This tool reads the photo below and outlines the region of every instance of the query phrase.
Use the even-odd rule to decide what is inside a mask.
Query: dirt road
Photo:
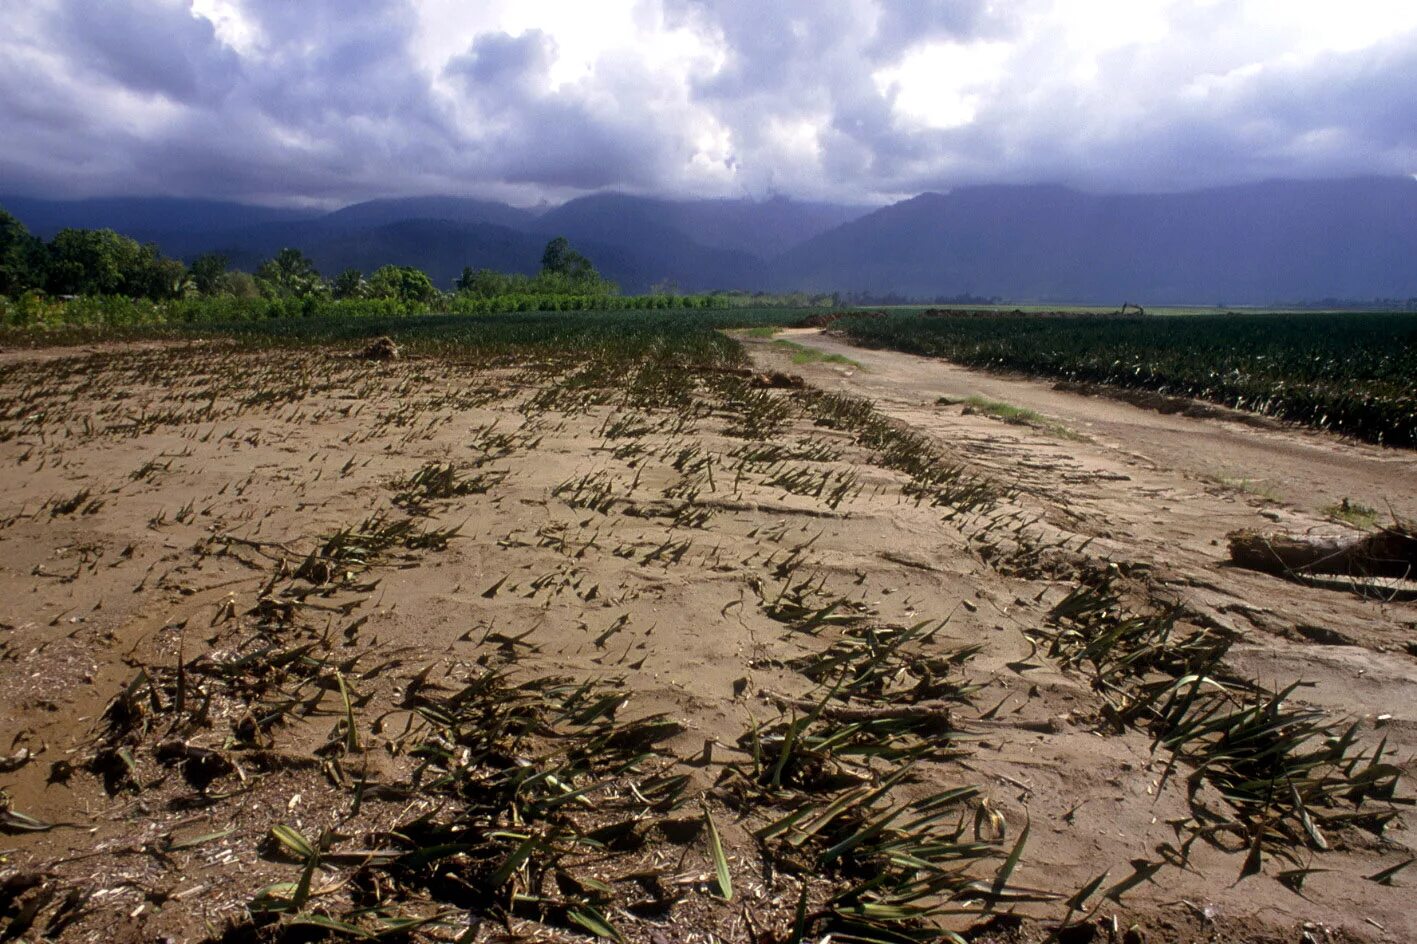
[[[1058,391],[1046,382],[994,375],[915,355],[855,348],[811,328],[778,335],[808,348],[852,358],[860,367],[827,362],[793,365],[790,348],[747,338],[755,362],[803,374],[813,386],[872,398],[881,411],[935,437],[991,476],[1015,485],[1026,508],[1059,533],[1088,538],[1092,554],[1150,570],[1194,618],[1245,638],[1231,653],[1245,672],[1274,685],[1300,678],[1313,683],[1305,699],[1346,713],[1358,710],[1370,718],[1397,710],[1394,735],[1417,750],[1417,719],[1404,709],[1417,703],[1417,662],[1410,647],[1417,624],[1417,605],[1369,595],[1303,586],[1228,565],[1226,535],[1241,528],[1327,531],[1340,527],[1318,511],[1344,497],[1417,517],[1417,458],[1408,452],[1382,449],[1307,431],[1254,428],[1241,420],[1165,415],[1111,399]],[[972,411],[962,400],[976,395],[1033,410],[1079,435],[1075,438]]]
[[[1345,440],[1333,435],[1271,424],[1238,412],[1215,409],[1216,417],[1169,415],[1104,396],[1089,396],[1055,389],[1052,381],[998,375],[956,365],[944,360],[888,351],[858,348],[815,329],[789,329],[778,336],[826,353],[847,356],[866,368],[858,372],[837,371],[841,387],[888,404],[929,408],[941,397],[961,399],[976,395],[1037,411],[1093,441],[1077,451],[1140,468],[1172,471],[1197,482],[1224,484],[1315,514],[1347,498],[1380,511],[1386,517],[1390,511],[1409,519],[1417,518],[1417,453]]]
[[[1050,382],[989,374],[936,359],[854,347],[814,329],[784,331],[779,338],[856,363],[792,363],[793,349],[761,339],[745,339],[760,366],[801,373],[813,387],[871,398],[880,411],[945,444],[968,464],[1017,486],[1021,507],[1061,535],[1088,538],[1088,552],[1130,570],[1142,569],[1190,621],[1236,635],[1227,661],[1237,672],[1275,687],[1303,681],[1295,697],[1305,703],[1383,727],[1403,764],[1409,765],[1417,749],[1417,651],[1413,647],[1417,606],[1378,595],[1309,587],[1232,567],[1227,562],[1226,534],[1239,528],[1329,531],[1339,526],[1322,511],[1346,498],[1407,518],[1417,517],[1417,457],[1410,452],[1378,448],[1315,432],[1255,424],[1248,417],[1167,415],[1110,398],[1055,390]],[[1039,426],[1015,425],[970,407],[966,399],[977,396],[1042,413]],[[1295,902],[1281,899],[1264,905],[1283,915]]]
[[[849,358],[861,367],[838,363],[790,364],[791,348],[748,338],[753,357],[776,368],[803,372],[814,386],[871,398],[883,412],[936,437],[990,475],[1016,486],[1030,508],[1062,533],[1085,536],[1105,557],[1155,568],[1160,582],[1182,590],[1190,606],[1229,630],[1259,629],[1272,638],[1360,645],[1380,653],[1404,651],[1417,624],[1414,605],[1302,586],[1228,566],[1226,537],[1237,528],[1326,532],[1344,529],[1320,511],[1345,497],[1410,518],[1417,517],[1417,458],[1410,452],[1352,443],[1324,434],[1281,428],[1255,428],[1243,418],[1166,415],[1106,397],[1058,391],[1048,382],[994,375],[915,355],[857,348],[810,328],[780,334],[798,345]],[[1305,645],[1292,654],[1267,642],[1254,656],[1269,660],[1277,676],[1304,674],[1333,655],[1334,646]],[[1038,412],[1052,429],[1013,424],[974,409],[965,401],[974,395]],[[1412,657],[1403,652],[1398,661],[1375,675],[1414,682]],[[1375,694],[1374,712],[1390,692]],[[1370,682],[1375,676],[1366,669],[1358,674]]]

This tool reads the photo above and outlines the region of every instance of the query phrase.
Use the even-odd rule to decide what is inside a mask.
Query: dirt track
[[[1254,627],[1304,644],[1307,635],[1393,654],[1392,664],[1362,674],[1416,682],[1413,659],[1403,651],[1415,626],[1411,606],[1294,584],[1227,566],[1225,535],[1240,528],[1332,531],[1344,527],[1324,518],[1320,510],[1346,497],[1417,519],[1417,454],[1345,441],[1331,435],[1287,428],[1257,428],[1245,417],[1167,415],[1110,398],[1059,391],[1048,382],[990,374],[937,359],[854,347],[815,329],[791,329],[779,335],[800,345],[854,359],[863,369],[828,363],[791,366],[782,348],[748,339],[755,358],[776,368],[800,371],[816,386],[871,398],[881,411],[941,439],[999,478],[1017,483],[1047,517],[1064,530],[1088,535],[1119,560],[1141,560],[1157,568],[1164,582],[1187,588],[1192,603],[1226,626]],[[976,395],[1033,410],[1079,434],[1076,440],[978,413],[957,402]],[[1335,658],[1335,646],[1306,646],[1263,653],[1279,673],[1305,674],[1304,665]],[[1386,691],[1373,702],[1375,712],[1385,703]]]
[[[755,360],[764,367],[798,371],[814,386],[872,398],[881,411],[939,439],[991,473],[1022,486],[1021,500],[1062,532],[1088,535],[1102,557],[1143,566],[1178,599],[1193,620],[1235,632],[1245,640],[1232,650],[1231,659],[1240,670],[1273,686],[1304,680],[1302,699],[1342,715],[1371,719],[1390,715],[1384,730],[1408,765],[1417,750],[1417,656],[1412,647],[1417,623],[1417,606],[1353,593],[1308,587],[1228,566],[1224,537],[1235,528],[1333,529],[1318,511],[1346,496],[1410,519],[1417,515],[1417,454],[1353,443],[1326,434],[1277,427],[1257,428],[1245,417],[1217,418],[1166,415],[1109,398],[1055,390],[1050,382],[994,375],[931,358],[854,347],[815,329],[793,329],[778,336],[811,348],[853,359],[864,370],[830,362],[792,366],[788,351],[761,340],[746,339]],[[975,412],[955,402],[976,395],[1036,411],[1085,437],[1075,440]],[[1259,900],[1255,907],[1286,910],[1300,901]]]
[[[941,396],[957,399],[977,395],[1041,412],[1092,440],[1092,446],[1072,449],[1082,461],[1172,472],[1194,481],[1237,484],[1302,511],[1316,513],[1347,498],[1408,519],[1417,519],[1417,452],[1380,447],[1276,423],[1220,407],[1201,407],[1216,416],[1208,418],[1158,412],[1106,396],[1088,396],[1056,389],[1052,381],[1000,375],[960,366],[941,359],[857,347],[815,329],[790,329],[777,335],[826,353],[847,356],[867,368],[850,376],[836,370],[834,384],[898,408],[929,407]]]

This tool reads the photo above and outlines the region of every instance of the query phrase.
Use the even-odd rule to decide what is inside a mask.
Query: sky
[[[1417,167],[1417,4],[1407,0],[515,0],[26,0],[8,4],[0,40],[0,193],[55,197],[131,195],[199,196],[261,203],[332,206],[375,197],[456,193],[530,205],[604,189],[674,197],[788,197],[868,204],[979,183],[1058,183],[1096,192],[1174,191],[1264,179],[1413,174]]]

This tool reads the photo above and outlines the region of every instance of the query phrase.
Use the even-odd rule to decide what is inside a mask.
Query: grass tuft
[[[1373,529],[1377,524],[1379,519],[1378,510],[1345,497],[1341,501],[1323,509],[1324,514],[1333,519],[1363,530]]]
[[[1066,426],[1031,409],[1017,406],[1005,402],[992,400],[979,395],[973,395],[964,401],[964,413],[991,416],[1011,425],[1023,426],[1061,438],[1076,441],[1082,441],[1086,438]],[[942,397],[938,402],[952,402]]]
[[[772,342],[777,346],[789,352],[793,363],[799,366],[814,363],[822,363],[837,364],[851,367],[858,370],[865,370],[864,366],[852,359],[840,354],[823,352],[786,339],[780,339]]]

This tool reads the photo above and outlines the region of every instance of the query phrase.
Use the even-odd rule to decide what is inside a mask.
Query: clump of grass
[[[1342,723],[1320,710],[1291,702],[1299,682],[1276,692],[1234,675],[1222,662],[1234,638],[1204,630],[1184,632],[1175,624],[1176,610],[1130,614],[1115,583],[1120,571],[1111,568],[1084,581],[1050,613],[1053,629],[1033,633],[1049,644],[1049,655],[1075,667],[1092,666],[1094,688],[1122,725],[1138,724],[1152,731],[1155,749],[1164,748],[1171,755],[1162,783],[1187,763],[1187,796],[1193,816],[1172,824],[1214,844],[1241,843],[1249,850],[1241,877],[1259,872],[1264,856],[1277,857],[1300,869],[1304,867],[1300,849],[1329,850],[1323,831],[1356,826],[1379,834],[1410,799],[1397,796],[1402,769],[1387,759],[1386,740],[1369,752],[1357,743],[1358,723]],[[1202,783],[1218,789],[1223,805],[1202,798]]]
[[[790,352],[793,364],[799,366],[814,363],[826,363],[847,366],[860,370],[866,369],[859,362],[840,354],[823,352],[789,340],[781,339],[773,341],[774,345]]]
[[[964,414],[980,414],[993,417],[1011,425],[1025,426],[1057,437],[1077,441],[1085,440],[1084,437],[1062,424],[1048,418],[1034,410],[999,401],[991,400],[979,395],[973,395],[964,401]],[[951,402],[942,397],[938,402]]]
[[[911,481],[902,490],[907,498],[949,508],[958,515],[991,508],[1006,493],[993,482],[975,475],[943,453],[925,436],[902,428],[878,412],[870,401],[843,395],[814,392],[801,397],[800,401],[817,426],[849,432],[857,444],[872,451],[872,463],[910,475]]]
[[[1363,530],[1371,529],[1377,525],[1379,514],[1376,509],[1345,497],[1341,501],[1323,509],[1323,513],[1328,517],[1342,522]]]
[[[1279,493],[1273,485],[1264,480],[1240,476],[1219,476],[1218,481],[1223,485],[1267,502],[1279,502]]]
[[[104,505],[104,499],[91,499],[91,492],[87,487],[67,498],[54,498],[50,504],[50,517],[68,516],[82,509],[84,514],[94,514]]]
[[[287,923],[311,925],[366,939],[397,935],[421,924],[450,926],[448,904],[476,912],[532,920],[566,931],[585,929],[604,939],[624,940],[606,914],[629,915],[624,902],[642,902],[644,882],[653,890],[649,907],[666,914],[685,894],[653,869],[625,878],[604,877],[606,862],[641,850],[656,822],[688,801],[689,777],[670,773],[670,754],[660,744],[685,729],[661,714],[627,721],[617,717],[629,699],[615,687],[551,676],[515,681],[507,672],[492,670],[472,675],[458,691],[419,682],[407,691],[407,704],[417,715],[408,741],[419,763],[402,790],[439,801],[433,808],[415,810],[371,850],[327,849],[335,835],[313,842],[280,825],[275,838],[306,865],[300,881],[275,885],[250,903],[257,925],[285,915]],[[322,858],[337,864],[358,863],[348,882],[358,892],[356,908],[308,894],[307,875]],[[732,897],[727,859],[710,818],[720,897]]]
[[[765,339],[774,337],[781,330],[781,326],[767,325],[760,325],[747,329],[744,333],[744,337]]]
[[[415,514],[426,514],[433,503],[470,495],[486,493],[505,479],[507,473],[499,471],[478,472],[473,474],[465,474],[453,463],[441,463],[434,461],[427,464],[407,478],[396,483],[397,492],[393,499],[394,503]]]

